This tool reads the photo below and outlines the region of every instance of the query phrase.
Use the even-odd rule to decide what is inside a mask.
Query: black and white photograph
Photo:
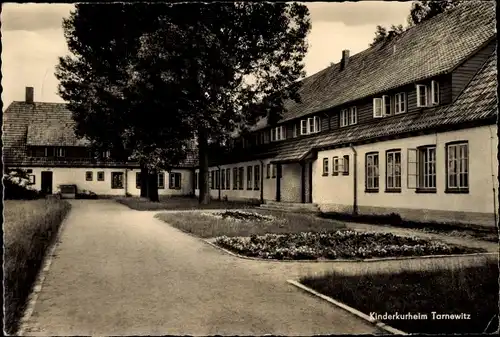
[[[3,192],[3,333],[10,336],[177,336],[448,335],[499,334],[499,158],[496,0],[440,0],[378,1],[362,0],[322,2],[172,2],[3,3],[1,10],[1,72]]]

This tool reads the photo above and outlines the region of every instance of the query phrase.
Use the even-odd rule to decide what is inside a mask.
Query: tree
[[[460,4],[464,0],[420,0],[413,2],[410,14],[408,18],[408,22],[410,26],[416,25],[433,17],[448,10],[453,8]]]
[[[168,123],[160,122],[165,119],[165,111],[175,111],[175,92],[165,90],[165,86],[145,84],[145,79],[156,81],[152,76],[138,71],[140,59],[138,53],[142,36],[146,33],[157,29],[158,15],[168,11],[168,6],[136,3],[132,5],[121,4],[103,5],[79,4],[69,18],[62,21],[68,46],[72,56],[60,57],[55,76],[60,80],[59,91],[60,96],[69,102],[68,106],[76,122],[75,133],[90,140],[92,149],[97,153],[111,149],[115,158],[121,160],[137,160],[141,167],[141,196],[147,196],[154,201],[158,200],[156,177],[156,169],[168,169],[184,158],[183,149],[187,141],[179,135],[184,129],[179,125],[180,119],[175,117],[175,113],[170,113]],[[161,96],[165,96],[163,100],[153,99]]]
[[[200,171],[199,177],[200,203],[208,203],[210,199],[208,185],[208,149],[211,144],[226,142],[235,129],[243,132],[260,118],[267,116],[271,125],[280,119],[286,99],[299,100],[297,90],[300,84],[297,80],[304,76],[302,60],[307,49],[305,38],[310,28],[307,7],[296,3],[219,3],[207,5],[186,3],[172,6],[172,11],[158,30],[143,36],[141,49],[143,58],[158,66],[165,84],[174,83],[181,91],[177,112],[197,140]]]
[[[396,37],[397,36],[404,32],[404,29],[402,25],[394,26],[396,25],[391,25],[390,31],[389,29],[388,31],[385,27],[378,25],[376,28],[375,36],[373,42],[369,46],[373,46],[381,42],[386,42],[390,41]]]

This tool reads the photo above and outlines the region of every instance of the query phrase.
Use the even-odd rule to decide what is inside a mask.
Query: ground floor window
[[[243,190],[244,188],[244,167],[240,167],[238,170],[238,186],[239,190]]]
[[[139,189],[141,188],[141,174],[140,172],[136,172],[136,188]]]
[[[199,189],[199,174],[200,173],[196,172],[195,171],[194,184],[195,189]]]
[[[35,184],[36,178],[35,180],[35,175],[33,174],[29,174],[28,177],[28,183],[31,185]]]
[[[408,149],[408,154],[407,158],[408,162],[407,166],[408,182],[407,181],[408,188],[416,188],[417,191],[432,192],[436,191],[436,145],[420,146],[416,149]]]
[[[392,150],[386,152],[386,190],[392,190],[401,191],[401,150]]]
[[[221,172],[221,189],[224,190],[225,190],[226,183],[225,170],[226,169],[222,169]]]
[[[114,189],[123,189],[124,187],[124,176],[123,172],[112,172],[111,175],[111,188]]]
[[[365,177],[366,191],[377,192],[379,188],[379,160],[378,153],[366,153],[365,172]]]
[[[251,190],[252,188],[252,166],[247,166],[247,190]]]
[[[329,173],[329,165],[328,158],[323,158],[323,176],[327,176]]]
[[[254,168],[254,190],[259,190],[260,188],[260,170],[259,165],[255,165]]]
[[[272,166],[272,178],[276,178],[276,171],[277,169],[276,164],[271,164]]]
[[[219,189],[220,187],[220,170],[216,170],[215,173],[215,189]]]
[[[238,170],[237,168],[233,168],[233,190],[239,189],[238,188]]]
[[[268,163],[266,166],[266,179],[269,179],[271,174],[271,164]]]
[[[165,177],[163,172],[159,172],[157,177],[158,179],[158,189],[164,189],[165,187]]]
[[[452,143],[446,145],[447,167],[447,191],[467,191],[469,187],[468,158],[468,142],[456,142]]]
[[[100,181],[104,181],[105,174],[104,176],[104,171],[100,171],[98,172],[97,173],[97,180]]]
[[[342,164],[343,170],[343,175],[349,175],[349,155],[344,155],[343,158],[343,166]]]
[[[229,190],[230,190],[230,186],[231,178],[230,174],[231,172],[230,168],[227,168],[226,171],[226,189]]]
[[[93,172],[91,171],[86,171],[85,175],[86,179],[86,181],[92,181],[93,179]]]
[[[210,188],[213,189],[215,188],[215,171],[212,170],[210,176]]]
[[[177,172],[171,172],[169,176],[169,188],[172,189],[181,189],[181,173]]]

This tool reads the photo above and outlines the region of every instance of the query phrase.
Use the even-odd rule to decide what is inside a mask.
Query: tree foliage
[[[371,46],[391,41],[402,33],[408,28],[430,19],[435,16],[459,5],[464,0],[419,0],[413,2],[410,13],[407,19],[408,23],[408,27],[405,28],[401,25],[396,26],[392,24],[390,30],[384,27],[379,25],[376,28],[374,40],[370,45]]]

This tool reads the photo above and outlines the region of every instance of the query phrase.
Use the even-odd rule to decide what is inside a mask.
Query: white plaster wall
[[[487,126],[436,134],[387,141],[363,145],[355,147],[358,153],[357,180],[358,205],[391,208],[421,209],[451,211],[491,213],[498,210],[494,207],[493,199],[498,200],[498,192],[493,196],[493,186],[498,191],[497,169],[498,171],[496,125]],[[344,148],[318,152],[318,159],[313,165],[313,201],[322,204],[333,204],[348,208],[352,206],[353,200],[353,157],[351,148]],[[436,143],[436,179],[437,193],[423,194],[416,193],[414,189],[407,189],[407,149]],[[469,194],[448,194],[444,192],[446,187],[445,166],[446,166],[445,143],[460,140],[469,141]],[[400,148],[402,157],[401,161],[402,185],[401,193],[385,193],[385,150]],[[373,151],[379,151],[379,193],[365,193],[365,153]],[[331,161],[333,156],[341,156],[345,154],[350,154],[350,176],[331,176]],[[330,164],[330,175],[322,178],[322,161],[323,157],[328,157]]]
[[[53,185],[52,190],[55,193],[58,186],[62,184],[73,184],[77,186],[78,191],[85,190],[91,191],[99,195],[125,195],[126,191],[132,195],[140,196],[140,189],[136,189],[136,183],[135,176],[136,172],[140,172],[140,169],[110,168],[58,168],[30,167],[23,167],[23,169],[32,169],[35,179],[35,183],[32,187],[40,191],[41,187],[41,172],[45,171],[49,171],[53,172]],[[181,172],[181,189],[168,189],[168,175],[165,171],[165,189],[159,189],[159,195],[187,195],[192,192],[192,171],[188,170],[178,169],[172,172]],[[120,189],[111,189],[111,172],[120,172],[124,173],[124,188]],[[87,170],[93,172],[93,181],[86,181],[86,174]],[[97,181],[97,172],[104,171],[104,181]]]

